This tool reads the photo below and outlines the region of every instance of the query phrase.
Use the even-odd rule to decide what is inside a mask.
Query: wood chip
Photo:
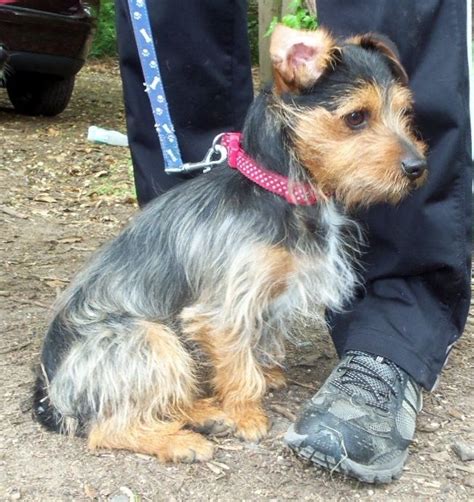
[[[11,208],[6,206],[0,205],[0,211],[10,216],[15,217],[21,219],[28,219],[28,216],[15,210]]]
[[[243,446],[239,445],[233,445],[223,444],[219,444],[221,445],[217,445],[217,448],[224,450],[231,451],[239,451],[243,450]]]
[[[221,469],[213,464],[214,463],[208,462],[207,461],[206,465],[209,469],[210,470],[215,474],[220,474],[222,473],[222,469]]]
[[[211,463],[219,467],[224,470],[230,470],[230,467],[227,465],[223,463],[217,461],[213,461],[209,463]]]

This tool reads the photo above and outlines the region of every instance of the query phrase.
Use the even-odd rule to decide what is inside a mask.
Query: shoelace
[[[399,387],[398,383],[403,383],[403,374],[401,369],[394,363],[382,357],[359,352],[350,352],[351,357],[346,364],[342,364],[338,369],[342,374],[335,379],[332,383],[338,388],[350,396],[357,394],[361,396],[365,399],[367,405],[372,406],[387,412],[389,403],[391,396],[398,397]]]

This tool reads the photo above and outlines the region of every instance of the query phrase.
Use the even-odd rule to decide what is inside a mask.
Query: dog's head
[[[399,59],[396,47],[385,37],[374,34],[362,35],[338,42],[324,28],[313,31],[300,31],[278,25],[272,36],[270,52],[274,70],[274,84],[273,93],[292,137],[297,157],[318,186],[326,193],[331,193],[348,206],[365,205],[383,201],[397,203],[412,189],[420,186],[426,177],[425,144],[416,137],[412,121],[413,101],[408,85],[407,75]]]

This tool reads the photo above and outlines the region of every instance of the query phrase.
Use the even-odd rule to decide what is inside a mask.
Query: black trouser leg
[[[319,21],[340,35],[376,31],[386,34],[397,44],[415,96],[417,122],[422,135],[430,146],[428,183],[397,207],[377,206],[359,215],[367,227],[370,247],[364,258],[366,286],[347,314],[331,316],[332,334],[339,355],[350,349],[358,349],[387,357],[402,367],[427,389],[433,387],[451,346],[463,331],[470,301],[471,155],[466,28],[466,2],[462,0],[398,0],[318,0]]]
[[[148,7],[163,83],[184,162],[202,160],[215,135],[223,131],[240,130],[247,110],[252,98],[252,86],[246,17],[247,0],[202,0],[198,2],[182,0],[169,1],[161,0],[148,0]],[[161,152],[148,97],[144,92],[143,79],[126,0],[116,0],[119,54],[125,101],[128,134],[134,170],[138,201],[141,206],[182,180],[183,176],[165,174]]]

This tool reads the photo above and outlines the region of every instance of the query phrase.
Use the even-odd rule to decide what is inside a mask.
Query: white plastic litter
[[[128,147],[128,139],[126,135],[121,133],[117,131],[104,129],[96,126],[89,126],[88,132],[87,139],[93,142],[106,144],[115,146],[119,146]]]

